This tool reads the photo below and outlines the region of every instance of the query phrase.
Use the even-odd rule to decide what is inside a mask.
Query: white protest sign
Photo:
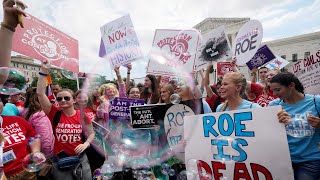
[[[173,147],[181,142],[184,138],[184,130],[183,132],[184,126],[184,117],[186,116],[193,115],[195,114],[191,108],[185,105],[181,104],[177,104],[172,106],[171,106],[167,111],[164,118],[164,126],[167,137],[168,143],[171,147]]]
[[[320,49],[319,51],[309,56],[304,59],[299,61],[292,65],[290,71],[296,75],[303,85],[305,89],[304,93],[313,94],[320,94]]]
[[[235,39],[233,50],[233,54],[237,59],[237,64],[239,65],[243,65],[245,64],[252,59],[252,58],[256,53],[260,46],[262,40],[263,34],[263,29],[261,23],[257,20],[251,20],[242,26],[237,35]]]
[[[203,34],[201,45],[198,51],[196,60],[195,67],[197,71],[206,67],[209,61],[210,62],[217,62],[222,60],[226,60],[228,58],[232,56],[230,44],[225,32],[225,28],[224,26],[220,26],[212,31],[204,35]]]
[[[139,42],[130,17],[131,16],[127,15],[106,24],[100,28],[104,45],[106,52],[107,58],[110,62],[113,67],[117,67],[128,64],[135,60],[141,59],[143,55],[139,45]]]
[[[266,67],[270,70],[277,69],[281,69],[288,65],[289,63],[290,62],[286,60],[277,55],[274,55],[277,57],[271,61],[264,66]]]
[[[194,68],[196,55],[197,50],[200,39],[200,33],[196,30],[172,30],[158,29],[155,33],[152,50],[147,68],[147,73],[156,75],[173,76],[180,75],[185,76],[192,72]]]
[[[285,125],[278,122],[277,114],[281,109],[280,105],[274,107],[260,108],[241,110],[223,112],[190,116],[186,116],[184,129],[185,137],[187,143],[185,151],[185,161],[188,174],[188,179],[258,179],[265,179],[269,180],[276,179],[293,179],[293,173],[287,139]],[[274,148],[276,145],[276,151]]]

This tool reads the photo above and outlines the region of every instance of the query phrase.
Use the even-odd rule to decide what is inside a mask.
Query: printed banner
[[[223,76],[229,72],[232,72],[233,71],[232,64],[231,62],[218,62],[217,65],[217,75],[219,76]]]
[[[110,101],[111,106],[111,110],[109,113],[109,118],[116,120],[130,120],[130,111],[129,107],[131,106],[135,106],[144,105],[144,100],[138,99],[120,98],[115,98],[114,100]]]
[[[250,70],[254,69],[252,68],[256,68],[260,67],[265,64],[276,58],[275,56],[268,47],[269,46],[265,45],[261,47],[260,47],[256,53],[250,61],[246,63]]]
[[[304,93],[313,94],[320,94],[320,49],[319,51],[309,56],[304,59],[299,61],[292,65],[291,69],[290,69],[292,73],[294,73],[299,79],[303,85],[305,89]]]
[[[251,20],[244,24],[238,32],[237,36],[236,36],[233,49],[233,53],[237,60],[237,64],[240,65],[245,65],[256,53],[260,46],[262,40],[263,34],[263,29],[261,23],[257,20]]]
[[[185,159],[187,171],[195,173],[188,173],[188,179],[194,179],[196,180],[203,179],[265,179],[269,180],[276,179],[294,179],[287,139],[285,125],[278,122],[277,114],[281,109],[280,105],[275,107],[270,107],[231,111],[208,114],[191,116],[186,116],[184,128],[186,142],[185,155]],[[277,147],[275,152],[274,148],[275,144]]]
[[[51,64],[70,71],[77,73],[79,72],[79,52],[78,41],[75,39],[58,30],[42,21],[28,14],[28,17],[23,18],[24,24],[24,29],[18,26],[14,34],[13,41],[13,46],[12,50],[22,54],[41,61],[45,61],[47,60],[51,62]]]
[[[100,28],[102,36],[102,39],[104,44],[100,44],[99,56],[103,56],[106,54],[107,58],[110,62],[113,67],[117,67],[128,64],[135,60],[142,58],[143,56],[136,33],[133,26],[130,16],[126,15],[113,21],[106,24]],[[105,48],[105,52],[101,49],[104,47]]]
[[[195,68],[197,71],[206,67],[208,63],[222,61],[220,60],[225,60],[230,57],[232,56],[230,44],[225,32],[225,28],[224,26],[220,26],[212,31],[204,35],[203,34],[201,46],[198,51],[197,56],[198,58],[196,59]]]
[[[286,60],[277,55],[275,55],[276,58],[271,61],[264,66],[266,67],[270,70],[276,69],[280,69],[279,70],[283,68],[289,64],[289,61]]]
[[[169,30],[159,29],[156,30],[153,42],[153,46],[151,54],[147,68],[147,73],[149,74],[169,76],[174,76],[178,75],[185,76],[192,72],[194,69],[196,54],[200,38],[199,35],[201,34],[195,30]]]

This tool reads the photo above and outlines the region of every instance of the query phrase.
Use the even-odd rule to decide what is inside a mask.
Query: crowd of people
[[[111,131],[110,132],[108,144],[124,139],[130,140],[132,145],[127,147],[127,156],[155,159],[159,158],[159,127],[144,129],[133,129],[130,122],[111,120],[109,117],[110,101],[117,97],[144,100],[144,104],[170,104],[178,98],[181,101],[200,99],[202,113],[207,113],[266,107],[279,105],[283,108],[278,114],[279,123],[283,123],[286,127],[289,147],[295,180],[320,180],[320,95],[305,94],[303,85],[295,75],[289,72],[283,72],[262,67],[252,70],[251,79],[247,80],[239,71],[235,61],[232,61],[233,71],[219,77],[216,84],[210,85],[210,71],[213,67],[209,64],[205,72],[200,71],[201,79],[197,80],[194,73],[187,78],[170,77],[169,82],[164,82],[161,77],[150,74],[145,76],[143,87],[137,86],[130,86],[130,74],[133,67],[129,64],[127,68],[126,83],[122,78],[118,66],[114,69],[117,79],[117,84],[106,84],[93,88],[92,92],[85,89],[79,90],[75,93],[67,87],[61,87],[57,82],[50,85],[53,92],[49,97],[46,93],[46,80],[51,68],[45,62],[42,66],[36,87],[27,88],[26,93],[20,92],[12,94],[1,93],[0,110],[1,116],[1,143],[6,161],[1,164],[4,173],[7,179],[52,179],[61,180],[83,179],[88,180],[94,178],[95,170],[104,165],[109,159],[109,155],[105,151],[93,147],[95,135],[93,127],[94,122]],[[0,29],[0,67],[10,67],[12,40],[15,29],[19,23],[17,15],[26,15],[23,10],[14,6],[16,2],[22,7],[27,7],[21,1],[3,0],[4,17]],[[23,159],[32,152],[42,152],[46,158],[46,166],[38,172],[27,171],[22,165]],[[300,136],[292,136],[292,130],[298,127],[292,122],[295,117],[303,118],[301,128],[310,132]],[[152,178],[162,178],[156,164],[151,170]],[[121,178],[128,179],[134,178],[126,171],[118,176],[114,175],[113,179]],[[1,74],[1,85],[6,81],[6,74]],[[169,178],[178,179],[183,179],[177,175]],[[185,168],[182,159],[180,170]],[[188,142],[183,141],[182,145]]]

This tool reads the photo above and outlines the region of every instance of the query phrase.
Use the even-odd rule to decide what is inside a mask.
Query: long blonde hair
[[[230,72],[228,73],[224,76],[224,78],[226,77],[230,77],[231,81],[235,84],[237,85],[241,84],[241,86],[242,86],[240,90],[239,95],[241,98],[246,99],[246,95],[245,91],[246,87],[246,80],[242,73],[236,72]],[[225,111],[226,107],[227,109],[228,104],[228,100],[226,100],[223,106],[220,111]]]

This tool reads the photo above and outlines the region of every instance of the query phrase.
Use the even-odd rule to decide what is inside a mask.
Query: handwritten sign
[[[130,17],[131,16],[127,15],[106,24],[100,28],[104,45],[100,45],[100,49],[99,56],[103,56],[105,53],[107,58],[111,63],[112,67],[117,67],[128,64],[135,60],[141,59],[143,55],[139,45],[139,42]],[[101,48],[105,47],[105,52]]]
[[[147,73],[157,75],[172,76],[181,75],[185,76],[192,72],[194,68],[197,50],[199,42],[199,32],[195,30],[170,30],[158,29],[155,33],[151,55],[149,61],[147,68]]]
[[[189,115],[193,115],[195,114],[191,108],[185,105],[181,104],[177,104],[170,107],[167,111],[164,118],[164,127],[166,134],[169,146],[173,147],[178,144],[183,140],[184,140],[184,117]]]
[[[221,26],[206,34],[202,36],[202,42],[200,48],[198,49],[197,58],[195,65],[196,70],[199,70],[205,68],[209,62],[217,62],[223,60],[225,60],[232,55],[231,50],[230,44],[225,32],[225,26]]]
[[[305,89],[304,93],[313,94],[320,94],[320,49],[319,51],[309,56],[304,59],[297,62],[293,64],[291,69],[289,70],[297,76],[303,85]]]
[[[288,65],[289,63],[288,61],[284,59],[277,55],[275,55],[275,57],[272,61],[268,62],[265,66],[266,67],[270,70],[277,69],[281,69]]]
[[[257,68],[262,66],[263,65],[267,63],[275,58],[275,56],[270,49],[269,49],[267,45],[263,45],[265,46],[260,47],[256,53],[250,61],[246,63],[250,70],[254,69],[252,68]]]
[[[75,39],[62,32],[29,14],[23,19],[25,28],[18,26],[15,33],[14,33],[12,50],[14,51],[41,61],[50,61],[52,65],[54,65],[73,72],[78,73],[79,71],[79,55],[78,40]]]
[[[130,111],[129,107],[132,106],[144,105],[144,100],[137,99],[121,98],[115,98],[114,100],[110,101],[111,107],[111,111],[109,112],[109,116],[111,119],[118,120],[130,120]]]
[[[265,179],[269,180],[276,179],[294,179],[286,133],[284,125],[278,122],[277,114],[281,109],[280,105],[275,107],[261,108],[222,112],[209,114],[190,116],[185,116],[185,138],[187,142],[185,153],[185,157],[186,167],[188,172],[196,172],[188,174],[188,179],[218,179],[222,178],[231,179]],[[278,146],[275,152],[273,148],[275,144]]]
[[[263,35],[263,29],[261,23],[257,20],[251,20],[249,21],[243,25],[239,31],[235,39],[235,41],[233,49],[233,54],[237,59],[237,64],[239,65],[243,65],[247,63],[256,53],[258,49],[260,46]]]

